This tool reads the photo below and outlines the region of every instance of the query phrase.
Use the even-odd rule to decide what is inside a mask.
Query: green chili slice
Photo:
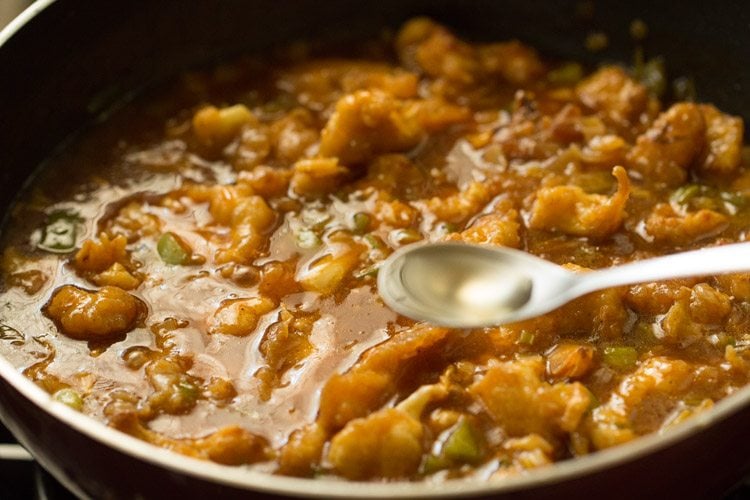
[[[305,249],[311,249],[320,246],[321,241],[317,234],[313,230],[309,229],[301,229],[296,235],[296,243],[298,247]]]
[[[357,234],[364,234],[370,227],[371,220],[370,216],[366,213],[362,212],[354,213],[353,219],[354,231]]]
[[[177,384],[178,393],[186,402],[193,403],[198,399],[199,395],[199,390],[193,383],[182,381]]]
[[[65,211],[55,211],[47,216],[40,240],[37,247],[43,250],[54,253],[67,253],[75,250],[78,228],[81,219],[77,214]]]
[[[57,391],[52,395],[53,399],[64,404],[77,411],[81,411],[83,408],[83,401],[81,397],[78,392],[73,389],[69,388],[65,388]]]
[[[460,420],[453,431],[446,440],[442,450],[443,455],[447,458],[453,461],[465,463],[472,463],[476,462],[482,458],[482,448],[478,432],[470,422],[465,418]]]
[[[682,204],[687,203],[688,201],[701,193],[701,186],[694,184],[686,184],[676,189],[670,196],[670,200],[677,203]]]
[[[605,348],[603,352],[603,359],[606,364],[618,370],[625,370],[634,367],[638,358],[638,354],[635,348],[627,346],[611,346]]]
[[[421,473],[427,475],[432,474],[439,471],[450,467],[450,463],[442,456],[437,456],[432,454],[427,456],[422,464],[421,469]]]
[[[159,255],[164,262],[171,265],[184,265],[190,263],[190,252],[175,234],[168,232],[160,237],[157,244],[157,250]]]

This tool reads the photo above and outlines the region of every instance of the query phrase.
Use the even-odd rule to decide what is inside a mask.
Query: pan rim
[[[746,386],[718,402],[714,407],[663,433],[653,433],[618,446],[511,477],[484,481],[456,479],[444,482],[425,481],[419,482],[356,482],[328,479],[306,479],[274,475],[242,467],[222,465],[185,456],[151,444],[116,430],[93,418],[78,412],[52,399],[49,394],[25,377],[4,357],[0,354],[0,378],[38,408],[77,432],[120,453],[153,465],[211,482],[245,490],[307,498],[388,498],[399,497],[422,498],[446,498],[493,494],[504,494],[558,483],[616,467],[662,450],[699,433],[738,412],[750,404],[750,385]],[[59,0],[37,0],[0,31],[0,48],[39,14]]]

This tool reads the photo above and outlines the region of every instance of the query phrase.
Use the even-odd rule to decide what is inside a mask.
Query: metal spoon
[[[750,271],[750,242],[713,247],[634,262],[597,271],[576,273],[525,252],[506,248],[453,243],[419,244],[402,248],[385,260],[378,273],[378,290],[386,304],[400,314],[437,325],[466,328],[500,325],[539,316],[589,292],[622,285],[676,278],[718,274],[730,272]]]

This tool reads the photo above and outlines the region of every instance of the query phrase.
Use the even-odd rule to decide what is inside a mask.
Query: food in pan
[[[580,272],[683,250],[745,240],[749,220],[750,173],[743,150],[743,121],[712,106],[666,97],[658,64],[630,69],[610,65],[585,71],[575,63],[552,64],[518,41],[470,44],[429,19],[414,19],[393,36],[342,53],[299,44],[264,58],[253,58],[184,76],[178,83],[125,106],[49,164],[18,202],[4,230],[1,353],[53,398],[130,435],[189,456],[286,475],[371,480],[475,478],[503,477],[605,449],[678,424],[744,386],[750,378],[750,274],[641,284],[593,293],[542,317],[496,328],[452,330],[401,318],[383,305],[374,286],[379,264],[394,250],[414,242],[447,240],[519,248]]]

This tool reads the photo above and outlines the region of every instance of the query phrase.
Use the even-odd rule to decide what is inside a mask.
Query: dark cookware
[[[40,0],[0,34],[0,209],[5,213],[38,166],[74,135],[132,93],[185,68],[298,39],[323,37],[343,40],[373,36],[384,26],[394,27],[415,14],[428,14],[470,38],[492,40],[518,38],[540,49],[545,55],[594,63],[604,60],[631,61],[634,46],[627,28],[634,17],[644,20],[651,30],[645,45],[646,55],[664,55],[669,75],[693,77],[700,99],[750,120],[750,4],[728,2],[483,0],[380,0],[374,3],[345,0],[251,0],[194,1],[110,0],[102,2]],[[498,483],[350,483],[277,477],[182,457],[124,435],[58,404],[0,357],[0,418],[42,465],[79,496],[96,498],[249,497],[281,495],[331,497],[394,497],[495,496],[545,498],[593,495],[611,498],[715,497],[750,469],[750,389],[742,390],[670,433],[646,437],[626,445]],[[590,31],[603,31],[609,36],[609,48],[595,55],[584,50],[583,41]]]

